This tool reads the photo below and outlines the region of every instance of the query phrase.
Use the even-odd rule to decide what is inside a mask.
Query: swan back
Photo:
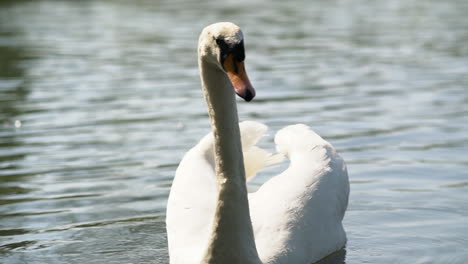
[[[331,144],[326,141],[316,133],[307,126],[303,124],[297,124],[295,125],[291,125],[284,128],[277,132],[275,136],[275,140],[276,146],[278,152],[288,156],[295,153],[303,153],[310,152],[311,149],[319,147],[332,148]]]

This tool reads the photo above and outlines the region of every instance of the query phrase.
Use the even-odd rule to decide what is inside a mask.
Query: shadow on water
[[[319,261],[314,263],[315,264],[345,264],[346,254],[346,249],[344,248],[334,253]]]

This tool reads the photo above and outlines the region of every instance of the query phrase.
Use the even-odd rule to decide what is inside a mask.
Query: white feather
[[[267,126],[263,124],[257,122],[249,121],[240,122],[241,139],[243,151],[243,157],[246,176],[247,181],[250,181],[259,172],[266,169],[270,168],[274,165],[280,163],[284,159],[283,155],[279,154],[273,154],[255,145],[265,134],[267,130]]]

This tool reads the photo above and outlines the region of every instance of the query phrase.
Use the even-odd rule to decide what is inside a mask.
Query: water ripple
[[[406,2],[400,0],[379,2],[357,1],[280,2],[250,1],[222,2],[204,1],[138,1],[138,5],[125,1],[1,1],[0,9],[0,259],[6,263],[168,263],[164,218],[167,198],[175,170],[184,153],[209,131],[209,123],[198,76],[196,50],[198,35],[202,27],[214,21],[230,20],[242,26],[246,40],[246,66],[258,95],[250,104],[238,100],[240,120],[252,119],[266,123],[272,133],[261,143],[270,150],[274,149],[274,132],[291,123],[306,123],[336,147],[348,163],[351,186],[350,206],[344,221],[348,236],[348,246],[330,263],[462,263],[468,256],[458,249],[468,247],[465,235],[467,204],[466,188],[468,113],[467,44],[468,6],[463,0]],[[270,175],[263,175],[253,184],[257,186]],[[270,174],[281,172],[279,167]]]

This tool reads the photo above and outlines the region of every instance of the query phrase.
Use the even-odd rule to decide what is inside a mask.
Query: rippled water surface
[[[261,145],[271,150],[274,131],[288,124],[301,122],[309,125],[334,144],[348,163],[351,183],[350,205],[344,221],[349,239],[345,254],[345,263],[468,263],[468,2],[464,0],[434,1],[365,1],[192,1],[1,1],[0,6],[0,263],[168,263],[164,218],[166,202],[174,172],[183,154],[210,130],[206,110],[202,97],[196,63],[196,49],[198,34],[204,26],[213,22],[228,20],[241,25],[246,39],[247,69],[258,93],[252,103],[239,102],[240,118],[265,122],[271,130]],[[253,184],[259,184],[278,170],[259,176]]]

